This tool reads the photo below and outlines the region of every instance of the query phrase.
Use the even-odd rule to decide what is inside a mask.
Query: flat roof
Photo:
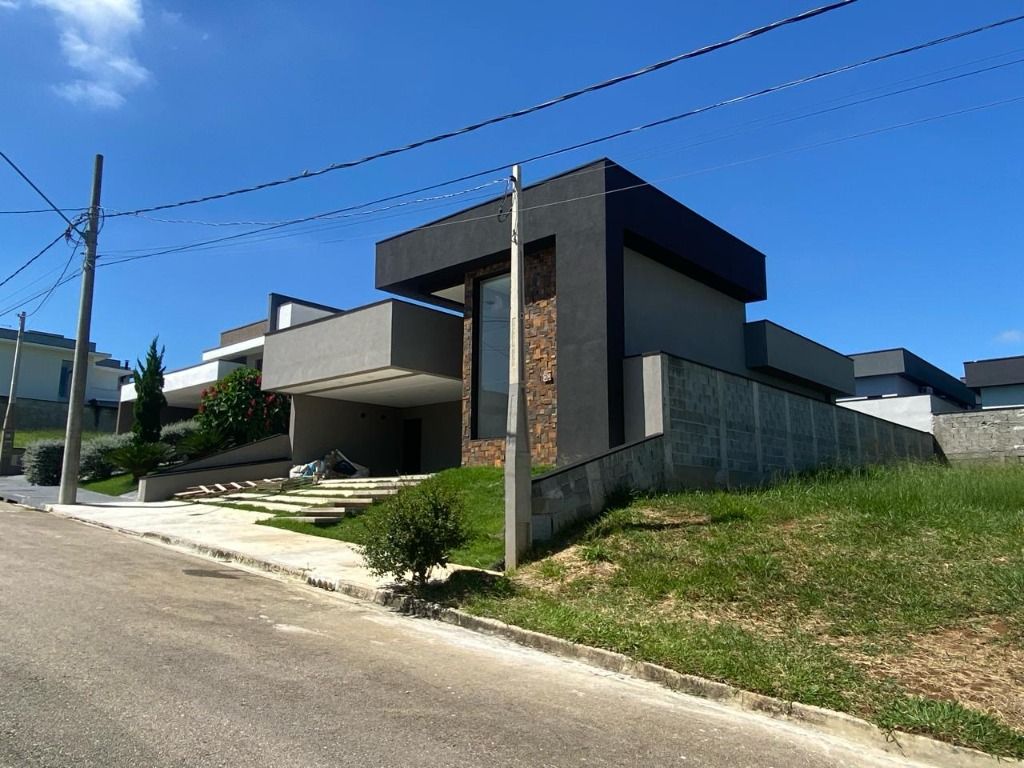
[[[973,407],[976,403],[974,393],[960,380],[917,355],[902,347],[872,351],[848,355],[854,362],[854,374],[857,379],[876,376],[897,375],[908,379],[922,386],[930,387],[936,394],[964,405]]]
[[[566,239],[568,244],[603,257],[615,237],[669,267],[701,281],[741,301],[760,301],[767,297],[764,254],[608,158],[600,159],[523,187],[523,238],[527,245]],[[465,273],[508,258],[510,233],[507,216],[499,216],[503,195],[376,243],[376,288],[441,306],[456,307],[457,303],[433,294],[464,282]]]
[[[964,366],[966,383],[968,387],[974,388],[1020,384],[1024,383],[1024,355],[1016,356],[986,359],[974,361],[965,361]]]
[[[68,338],[63,335],[33,330],[25,330],[23,337],[23,343],[73,350],[76,344],[76,339]],[[13,329],[0,328],[0,339],[4,340],[17,341],[18,331]],[[89,352],[96,352],[96,342],[89,342]]]

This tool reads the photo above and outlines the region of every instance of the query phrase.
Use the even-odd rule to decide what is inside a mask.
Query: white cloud
[[[1000,333],[995,337],[994,341],[999,344],[1018,344],[1024,342],[1024,330],[1016,329],[1009,329]]]
[[[19,0],[0,0],[0,9],[9,10],[14,10],[18,9],[20,5]]]
[[[34,5],[48,10],[53,14],[60,32],[60,47],[68,64],[80,73],[82,77],[53,87],[57,93],[72,103],[82,103],[99,108],[118,108],[125,102],[125,95],[150,79],[150,72],[135,58],[132,42],[144,25],[141,0],[32,0]]]

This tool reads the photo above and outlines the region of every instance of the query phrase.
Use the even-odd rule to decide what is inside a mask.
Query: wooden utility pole
[[[512,570],[518,566],[519,560],[531,545],[531,492],[530,453],[525,386],[524,318],[525,310],[524,269],[524,247],[521,229],[521,183],[520,168],[517,164],[512,171],[509,355],[509,382],[504,476],[505,504],[505,570]]]
[[[80,466],[82,419],[89,366],[90,341],[94,278],[99,224],[99,218],[103,163],[103,155],[97,154],[94,161],[94,170],[87,229],[84,234],[85,256],[82,268],[82,284],[66,434],[59,498],[59,504],[75,504],[77,499],[78,474]]]
[[[22,342],[25,326],[26,314],[23,310],[19,315],[19,328],[14,353],[11,380],[5,414],[0,439],[0,474],[5,475],[10,473],[13,456],[13,444],[15,428],[15,405],[20,365]]]

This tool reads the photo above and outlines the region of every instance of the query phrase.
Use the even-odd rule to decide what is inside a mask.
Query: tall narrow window
[[[67,360],[63,360],[61,366],[58,391],[58,397],[62,399],[69,399],[70,391],[70,385],[73,367],[73,361]]]
[[[510,276],[506,274],[479,281],[475,323],[476,333],[475,388],[473,402],[475,413],[475,438],[496,438],[505,436],[508,394]]]

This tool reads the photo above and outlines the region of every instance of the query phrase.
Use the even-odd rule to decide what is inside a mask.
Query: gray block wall
[[[1000,408],[938,414],[933,416],[933,428],[936,441],[949,462],[976,462],[983,461],[1006,462],[1024,462],[1024,408]]]
[[[767,482],[782,474],[827,466],[856,466],[902,459],[923,459],[935,455],[932,435],[672,356],[660,355],[666,387],[664,429],[668,446],[666,476],[669,488],[743,486]]]
[[[741,487],[768,483],[788,473],[828,466],[858,466],[907,459],[925,460],[936,455],[932,435],[683,359],[663,354],[644,357],[644,366],[630,366],[629,385],[644,388],[644,392],[660,391],[650,379],[660,382],[661,404],[640,396],[634,399],[648,409],[660,409],[660,413],[633,413],[637,423],[627,426],[627,433],[643,432],[642,424],[661,424],[662,432],[544,475],[533,480],[533,540],[544,542],[568,526],[602,511],[610,494],[621,487],[645,491]],[[1024,408],[1020,413],[1018,442],[1024,442]]]
[[[15,403],[15,412],[16,428],[25,430],[46,429],[62,429],[66,427],[68,412],[68,403],[18,397]],[[112,406],[86,404],[83,408],[82,425],[84,429],[89,431],[112,432],[116,429],[117,409]],[[0,414],[6,409],[8,397],[0,394]]]

